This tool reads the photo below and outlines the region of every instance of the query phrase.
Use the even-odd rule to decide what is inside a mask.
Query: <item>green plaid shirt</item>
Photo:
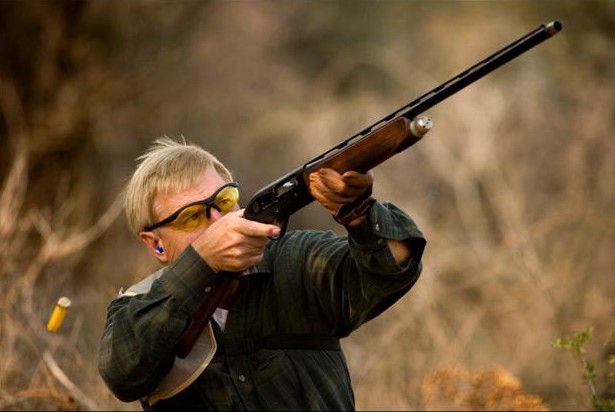
[[[412,287],[421,272],[421,258],[425,244],[423,236],[411,218],[392,204],[376,202],[364,224],[348,229],[348,237],[337,237],[334,233],[309,230],[290,232],[278,240],[269,242],[257,274],[248,276],[242,281],[227,320],[220,347],[211,363],[196,381],[176,396],[156,403],[153,409],[195,410],[354,410],[354,398],[347,366],[343,353],[337,350],[292,349],[276,350],[263,348],[250,352],[227,356],[223,351],[224,342],[245,338],[287,334],[321,335],[342,338],[392,305]],[[110,389],[120,400],[133,401],[149,394],[172,366],[175,357],[173,349],[189,322],[191,314],[202,300],[207,286],[215,284],[218,275],[209,268],[191,246],[182,255],[166,268],[147,294],[117,297],[109,305],[106,325],[99,345],[99,371]],[[387,246],[386,239],[403,240],[411,249],[412,257],[405,267],[399,267]]]

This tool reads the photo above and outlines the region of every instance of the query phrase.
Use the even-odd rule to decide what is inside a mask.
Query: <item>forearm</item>
[[[307,291],[306,300],[302,305],[313,309],[310,316],[321,318],[331,329],[322,333],[334,333],[338,336],[346,336],[362,324],[375,317],[402,297],[413,286],[422,271],[420,261],[425,243],[423,236],[409,216],[393,206],[376,203],[370,212],[369,219],[359,226],[347,227],[348,238],[337,237],[331,232],[318,232],[295,234],[286,242],[282,239],[276,246],[284,248],[283,253],[287,250],[302,251],[292,261],[297,262],[305,261],[305,267],[298,266],[290,271],[302,273],[309,286],[302,286],[300,291]],[[403,249],[409,251],[408,262],[397,262],[393,252],[389,246],[389,241],[403,243]]]
[[[421,259],[426,242],[422,234],[410,216],[391,204],[375,202],[365,220],[360,226],[347,228],[349,236],[350,253],[353,262],[344,282],[345,295],[352,299],[344,310],[350,326],[355,327],[377,316],[403,296],[416,282],[422,270]],[[351,270],[353,265],[357,267],[356,271]]]

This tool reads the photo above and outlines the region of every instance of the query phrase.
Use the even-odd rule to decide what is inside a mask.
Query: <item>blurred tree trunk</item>
[[[91,141],[90,117],[94,114],[97,105],[91,92],[91,84],[100,80],[104,59],[100,54],[101,43],[90,36],[81,23],[89,5],[83,1],[60,2],[23,2],[9,1],[0,3],[0,23],[3,28],[3,35],[0,40],[0,134],[3,138],[0,142],[2,160],[0,174],[5,175],[17,145],[26,145],[28,155],[28,181],[27,204],[49,204],[57,193],[60,203],[68,197],[76,197],[76,204],[84,206],[79,212],[71,214],[78,220],[93,216],[85,212],[90,205],[98,212],[97,206],[90,203],[94,168],[99,162]]]

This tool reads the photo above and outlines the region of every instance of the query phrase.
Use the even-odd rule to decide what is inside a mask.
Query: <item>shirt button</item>
[[[212,287],[210,286],[206,286],[204,290],[205,293],[210,293],[212,289]]]
[[[374,227],[375,231],[378,232],[380,231],[380,228],[379,223],[376,223]]]
[[[237,377],[237,378],[241,383],[245,383],[246,382],[246,378],[245,375],[241,374],[240,373]]]

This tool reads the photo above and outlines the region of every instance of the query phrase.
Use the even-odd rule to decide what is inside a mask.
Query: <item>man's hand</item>
[[[213,222],[201,236],[191,244],[209,266],[215,271],[241,272],[257,264],[262,260],[263,252],[269,237],[279,236],[280,230],[276,225],[265,224],[243,218],[243,210],[230,212]]]
[[[309,186],[311,194],[335,217],[337,221],[349,226],[359,225],[365,218],[373,201],[371,197],[373,182],[373,175],[371,171],[365,174],[349,171],[341,175],[332,169],[323,168],[309,175]],[[388,239],[387,243],[396,261],[401,265],[405,265],[410,257],[410,251],[404,242]],[[345,216],[340,219],[340,212]]]
[[[342,224],[353,226],[358,224],[365,218],[364,214],[353,215],[352,212],[359,210],[364,206],[368,211],[369,205],[364,202],[374,201],[370,199],[373,183],[373,175],[371,171],[364,174],[354,171],[350,171],[340,174],[334,170],[329,168],[322,168],[309,175],[309,189],[314,198],[320,203]],[[342,219],[348,215],[351,219]]]

